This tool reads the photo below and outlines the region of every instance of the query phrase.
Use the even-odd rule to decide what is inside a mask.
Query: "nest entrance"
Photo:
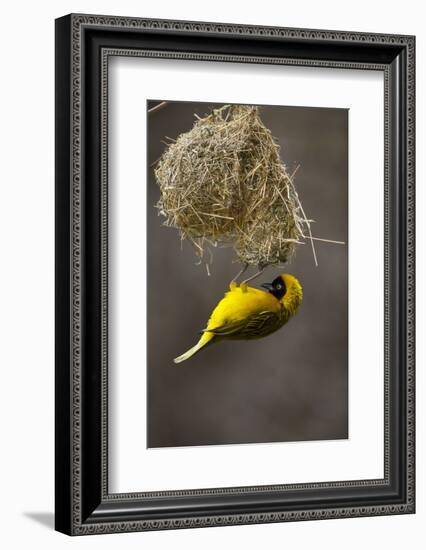
[[[209,245],[232,244],[241,263],[263,267],[287,262],[294,254],[298,243],[303,239],[305,230],[309,230],[309,222],[305,216],[290,174],[280,159],[279,147],[268,128],[262,123],[257,106],[226,105],[203,118],[198,118],[191,130],[180,135],[175,142],[170,144],[159,161],[154,173],[162,195],[156,207],[165,218],[165,225],[176,228],[180,233],[182,239],[189,239],[195,246],[198,257],[202,260]]]

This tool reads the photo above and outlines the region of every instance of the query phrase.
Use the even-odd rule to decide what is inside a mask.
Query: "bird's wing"
[[[241,320],[231,321],[214,328],[207,328],[202,331],[207,332],[220,336],[226,336],[237,335],[250,337],[256,334],[261,334],[266,326],[278,319],[276,313],[269,311],[261,311]]]

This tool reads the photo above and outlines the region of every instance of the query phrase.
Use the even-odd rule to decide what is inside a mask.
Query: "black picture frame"
[[[56,20],[56,430],[56,529],[66,534],[77,535],[224,525],[415,513],[414,407],[414,271],[415,37],[409,36],[268,27],[71,14]],[[385,138],[384,143],[385,173],[384,197],[385,217],[385,283],[384,478],[369,480],[167,492],[118,494],[108,494],[107,445],[108,362],[107,345],[107,190],[106,131],[108,116],[107,78],[108,58],[113,55],[137,55],[175,59],[187,59],[378,70],[384,73]]]

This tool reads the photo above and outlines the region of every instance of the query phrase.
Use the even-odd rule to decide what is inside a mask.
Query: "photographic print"
[[[55,103],[56,318],[55,327],[55,529],[71,535],[78,535],[415,513],[414,360],[414,286],[415,36],[70,14],[56,20]]]
[[[148,184],[147,243],[148,300],[147,321],[147,444],[149,448],[348,439],[348,109],[332,108],[195,103],[158,99],[147,101]]]

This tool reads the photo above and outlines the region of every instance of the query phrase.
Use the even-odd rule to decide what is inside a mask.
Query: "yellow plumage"
[[[296,278],[288,274],[283,274],[275,279],[273,283],[261,285],[268,289],[267,291],[251,287],[244,283],[238,286],[234,281],[230,285],[230,289],[212,312],[206,328],[197,344],[182,355],[174,359],[174,363],[179,363],[188,359],[208,344],[225,339],[252,339],[264,337],[274,332],[283,326],[297,312],[302,300],[302,287]]]

